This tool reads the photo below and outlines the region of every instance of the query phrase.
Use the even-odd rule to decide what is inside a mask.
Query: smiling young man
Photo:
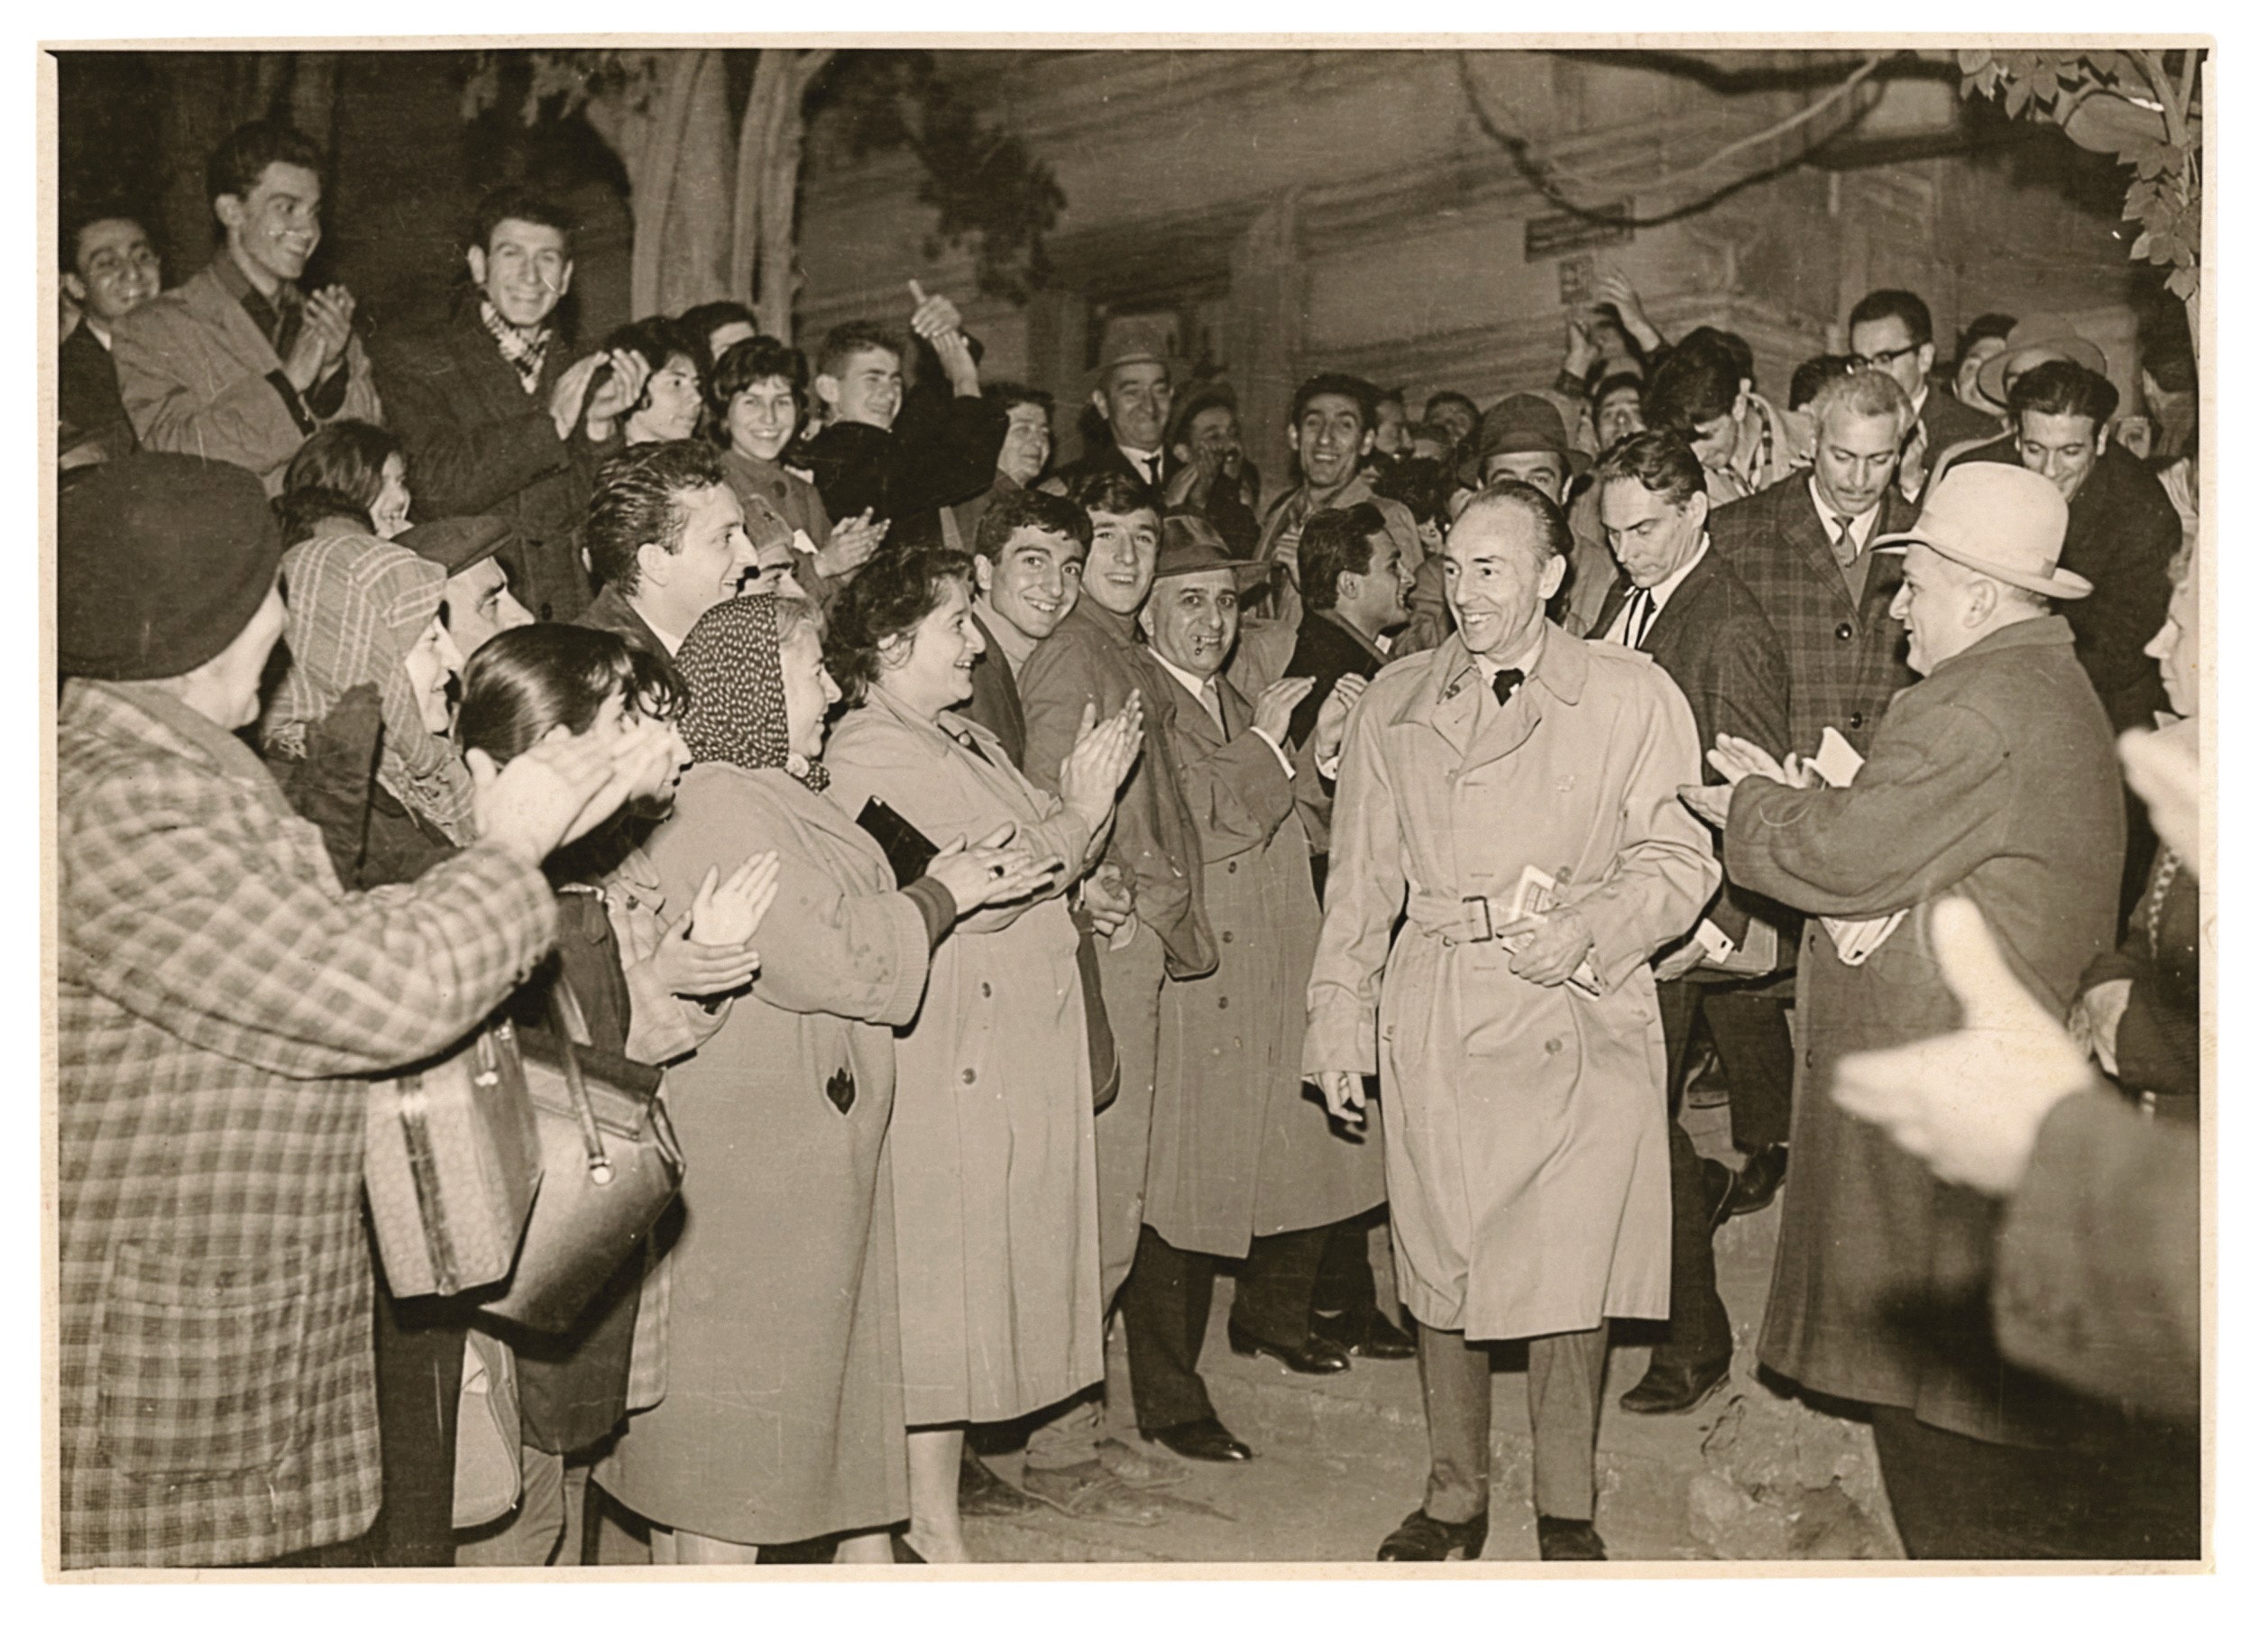
[[[160,261],[141,223],[121,216],[89,218],[64,235],[63,286],[80,309],[80,321],[62,342],[59,354],[57,406],[66,449],[98,446],[102,458],[122,457],[135,449],[135,434],[121,398],[112,350],[115,326],[130,312],[161,291]]]
[[[618,422],[643,389],[646,363],[628,352],[593,352],[574,360],[557,317],[575,271],[573,223],[556,206],[537,194],[508,188],[484,197],[470,221],[462,253],[468,277],[447,319],[436,329],[405,332],[372,347],[377,376],[414,470],[419,519],[495,515],[510,526],[501,554],[519,595],[537,620],[572,620],[589,603],[592,593],[575,536],[598,462],[619,446]]]
[[[285,467],[305,440],[324,424],[341,418],[381,422],[383,416],[367,358],[353,329],[355,299],[336,284],[305,294],[298,282],[323,237],[321,152],[306,136],[280,124],[256,123],[237,128],[212,154],[207,167],[207,196],[224,238],[211,262],[178,287],[136,305],[115,326],[112,340],[121,396],[142,446],[238,464],[260,475],[271,497],[280,492]]]
[[[672,665],[679,645],[703,611],[741,592],[744,580],[761,565],[746,529],[740,501],[726,482],[717,449],[702,439],[644,444],[626,450],[602,468],[583,524],[583,543],[601,591],[579,621],[611,631]]]
[[[992,503],[975,537],[973,617],[986,647],[971,675],[974,692],[967,706],[970,715],[993,731],[1019,768],[1024,763],[1026,731],[1017,680],[1034,650],[1064,621],[1077,602],[1094,529],[1085,510],[1065,498],[1019,488]]]
[[[1299,468],[1299,483],[1272,504],[1262,524],[1258,557],[1299,570],[1299,537],[1310,517],[1326,510],[1349,508],[1367,501],[1377,508],[1405,563],[1414,574],[1425,556],[1415,519],[1401,503],[1376,496],[1372,477],[1362,466],[1374,444],[1373,390],[1366,381],[1342,372],[1310,376],[1294,394],[1286,437]]]
[[[1176,398],[1170,361],[1148,347],[1127,349],[1106,359],[1095,372],[1088,400],[1102,427],[1099,437],[1088,428],[1084,456],[1060,473],[1065,488],[1097,473],[1119,472],[1161,492],[1183,465],[1167,443]]]
[[[1596,1435],[1610,1317],[1661,1318],[1667,1307],[1670,1236],[1665,1072],[1648,957],[1689,932],[1720,878],[1707,834],[1676,798],[1701,765],[1692,713],[1676,686],[1650,659],[1615,646],[1583,642],[1549,622],[1545,607],[1566,571],[1570,541],[1557,505],[1524,483],[1480,492],[1451,527],[1446,561],[1458,637],[1382,671],[1355,706],[1340,765],[1325,919],[1308,987],[1305,1073],[1350,1126],[1365,1122],[1364,1077],[1376,1075],[1400,1299],[1415,1317],[1432,1467],[1422,1503],[1379,1549],[1388,1561],[1480,1557],[1488,1534],[1491,1342],[1526,1339],[1540,1554],[1546,1560],[1604,1558],[1594,1525]],[[1526,897],[1529,869],[1553,879],[1552,898]]]

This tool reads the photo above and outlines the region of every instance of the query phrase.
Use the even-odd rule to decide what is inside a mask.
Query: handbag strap
[[[593,1185],[611,1185],[614,1172],[592,1107],[574,1034],[589,1033],[575,997],[564,974],[551,978],[547,997],[553,1021],[558,1031],[560,1064],[569,1099],[574,1110],[584,1145],[588,1173]]]

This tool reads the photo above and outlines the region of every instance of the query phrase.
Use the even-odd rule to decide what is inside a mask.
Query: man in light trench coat
[[[1667,1312],[1670,1238],[1664,1041],[1648,957],[1691,929],[1721,878],[1706,831],[1676,800],[1700,760],[1692,713],[1674,682],[1642,654],[1580,640],[1548,624],[1544,608],[1564,578],[1571,542],[1559,508],[1533,489],[1511,484],[1477,496],[1451,530],[1446,565],[1460,638],[1384,668],[1356,707],[1340,768],[1324,926],[1309,987],[1305,1070],[1342,1118],[1362,1119],[1362,1075],[1377,1074],[1399,1291],[1416,1319],[1432,1462],[1423,1504],[1381,1547],[1381,1560],[1478,1558],[1487,1538],[1491,1340],[1527,1339],[1539,1549],[1546,1559],[1605,1558],[1593,1525],[1595,1440],[1611,1316],[1659,1319]],[[1530,866],[1556,883],[1554,905],[1523,919],[1518,895]],[[1409,924],[1389,943],[1406,898]]]

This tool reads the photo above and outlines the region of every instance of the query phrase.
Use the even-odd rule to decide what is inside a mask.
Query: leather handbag
[[[542,1178],[518,1262],[503,1291],[480,1306],[484,1315],[546,1334],[567,1332],[631,1251],[640,1246],[680,1189],[684,1163],[658,1089],[663,1071],[578,1043],[588,1032],[565,978],[552,979],[550,1028],[528,1027],[517,1039],[541,1145]]]
[[[365,1187],[388,1288],[396,1298],[453,1294],[500,1282],[511,1272],[541,1175],[537,1123],[510,1025],[500,1020],[484,1025],[455,1051],[417,1072],[373,1082],[367,1097],[365,1124]]]

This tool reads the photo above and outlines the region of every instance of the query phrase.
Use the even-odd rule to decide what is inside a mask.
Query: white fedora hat
[[[1917,544],[1992,578],[2057,599],[2074,600],[2091,594],[2093,584],[2059,565],[2068,521],[2067,506],[2052,482],[2017,465],[1976,462],[1950,469],[1933,487],[1911,530],[1877,538],[1870,547],[1888,551]]]

